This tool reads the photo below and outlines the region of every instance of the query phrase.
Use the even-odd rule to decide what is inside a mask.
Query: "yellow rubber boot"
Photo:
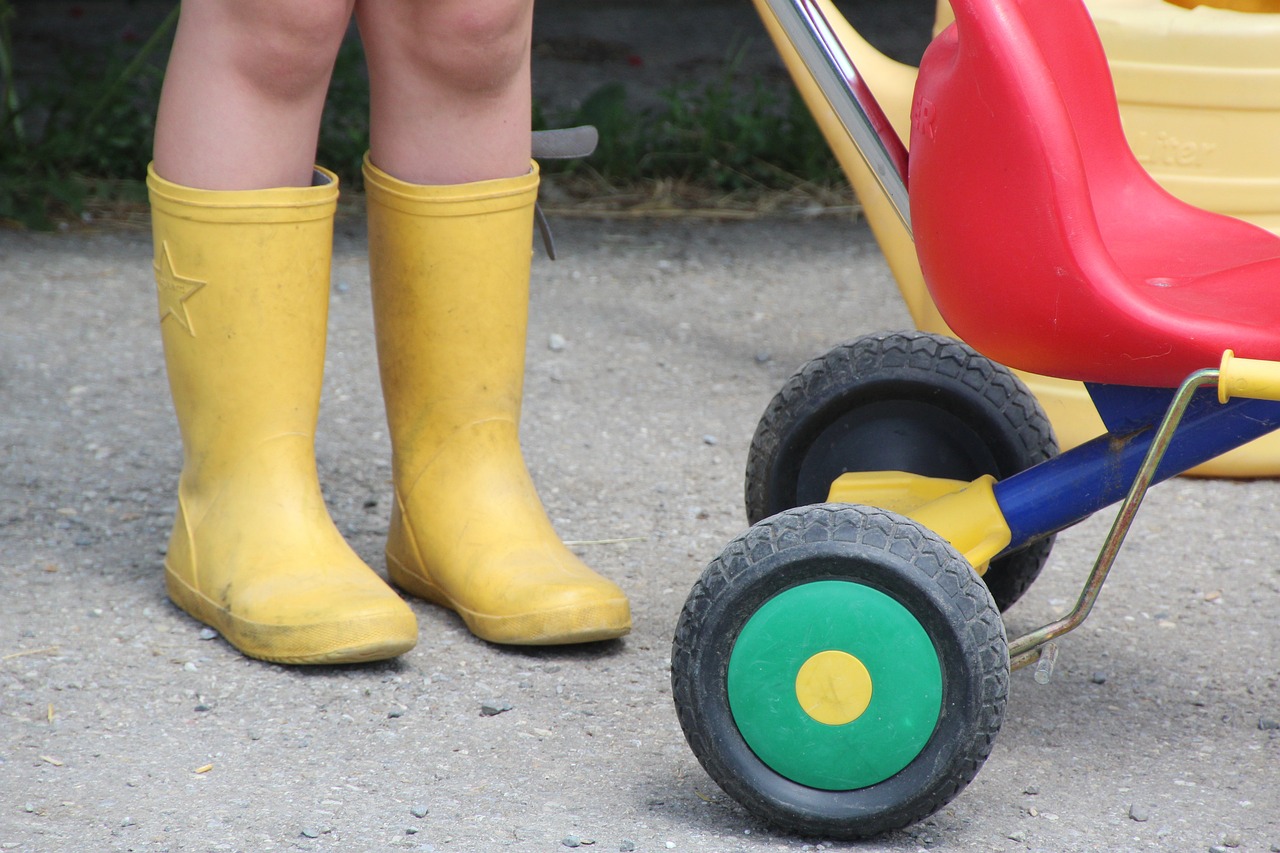
[[[365,160],[374,310],[380,368],[392,443],[395,494],[387,551],[390,580],[409,592],[457,611],[474,634],[492,642],[514,644],[576,643],[614,638],[630,631],[630,612],[626,597],[616,585],[593,572],[563,546],[548,519],[525,466],[518,435],[523,383],[533,212],[538,184],[537,168],[524,177],[433,188],[403,183]]]
[[[323,186],[230,192],[191,189],[168,182],[149,169],[160,323],[171,389],[184,447],[177,516],[165,561],[167,589],[172,600],[197,619],[213,627],[248,656],[279,662],[321,664],[375,660],[399,655],[416,643],[417,622],[407,604],[357,557],[334,526],[323,501],[315,466],[314,441],[323,371],[333,219],[338,191],[336,177],[322,172]]]

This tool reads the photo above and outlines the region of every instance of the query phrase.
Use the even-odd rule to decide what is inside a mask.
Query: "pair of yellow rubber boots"
[[[250,656],[279,662],[323,664],[395,657],[415,645],[418,627],[412,610],[346,543],[328,514],[318,482],[314,450],[325,350],[333,221],[338,195],[337,177],[318,169],[314,187],[214,192],[175,185],[151,171],[149,177],[162,339],[184,450],[177,515],[165,562],[166,586],[173,601]],[[525,177],[432,188],[400,182],[366,161],[370,261],[378,355],[393,453],[394,502],[386,552],[388,575],[400,589],[455,610],[476,635],[493,642],[525,645],[585,642],[622,636],[630,627],[629,607],[622,590],[584,565],[560,543],[526,470],[518,439],[524,365],[533,208],[539,183],[536,167]]]

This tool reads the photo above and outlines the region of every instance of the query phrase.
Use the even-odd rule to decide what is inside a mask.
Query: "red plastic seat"
[[[932,42],[923,59],[914,98],[908,181],[914,234],[923,274],[943,318],[960,337],[994,360],[1039,374],[1104,383],[1172,388],[1195,369],[1216,366],[1225,348],[1245,357],[1280,360],[1280,238],[1251,224],[1191,207],[1166,193],[1143,171],[1123,137],[1113,85],[1097,33],[1081,0],[952,0],[957,22]]]

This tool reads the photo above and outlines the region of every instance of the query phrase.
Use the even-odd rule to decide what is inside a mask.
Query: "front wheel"
[[[1002,620],[989,592],[964,558],[933,532],[900,515],[869,507],[827,504],[786,511],[750,528],[709,565],[686,601],[675,636],[672,663],[673,695],[684,732],[693,752],[713,779],[743,806],[771,822],[801,834],[850,839],[870,837],[915,822],[935,812],[966,786],[986,759],[1002,720],[1008,685],[1008,655]]]

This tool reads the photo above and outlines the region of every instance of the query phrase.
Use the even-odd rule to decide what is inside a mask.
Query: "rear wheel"
[[[834,349],[804,365],[772,400],[759,423],[748,456],[745,490],[748,520],[752,524],[788,508],[825,502],[832,482],[847,471],[899,471],[969,482],[987,474],[1002,479],[1055,456],[1059,448],[1048,419],[1032,392],[1010,371],[955,340],[921,331],[867,336]],[[993,562],[984,577],[1001,611],[1014,604],[1041,571],[1053,544],[1050,536]]]

